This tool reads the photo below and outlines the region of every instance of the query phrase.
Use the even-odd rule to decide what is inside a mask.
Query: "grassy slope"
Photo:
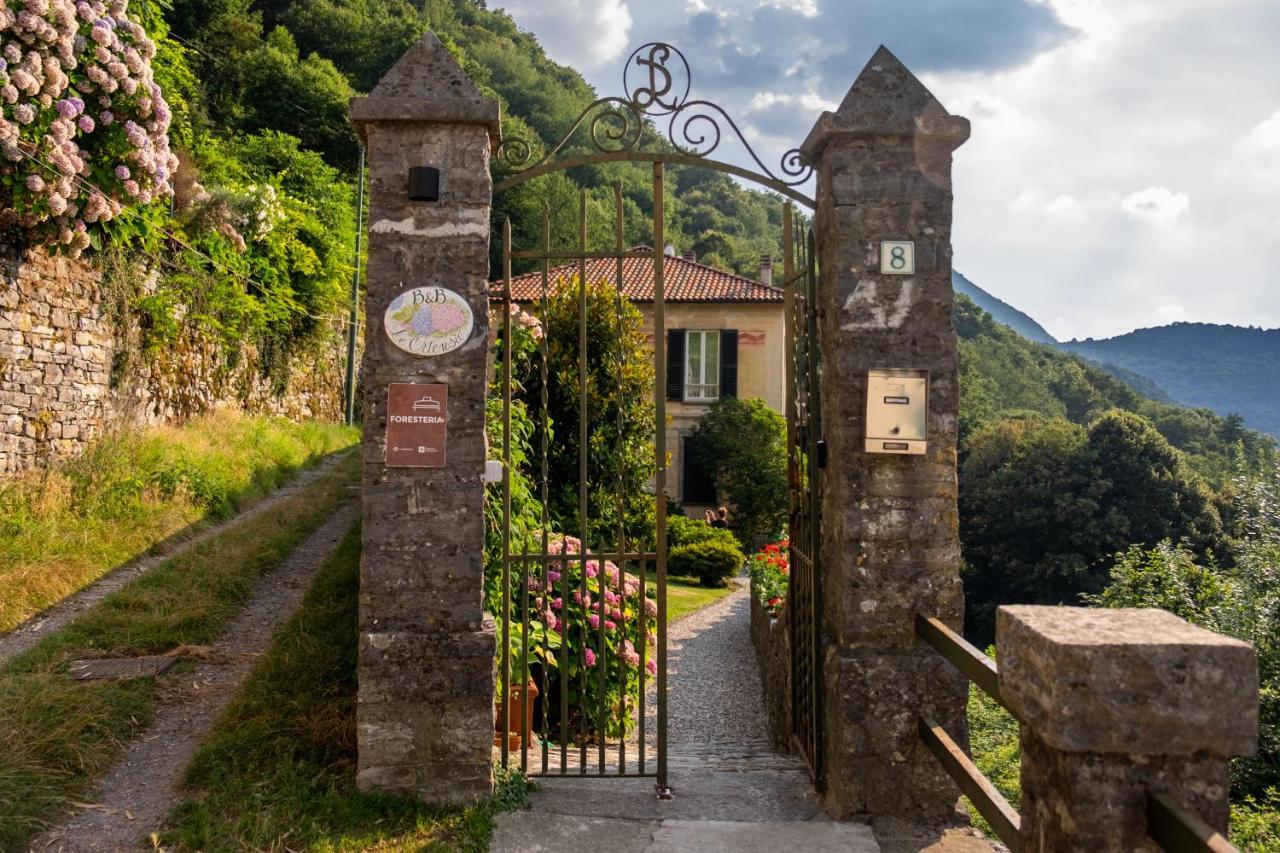
[[[356,618],[360,542],[354,530],[312,583],[301,609],[280,633],[197,755],[188,774],[189,799],[174,812],[165,842],[186,849],[213,851],[280,848],[330,850],[487,850],[494,810],[520,802],[525,788],[518,777],[505,780],[494,800],[466,810],[434,810],[400,798],[357,793],[354,789],[355,756]]]
[[[63,674],[68,660],[102,652],[160,653],[182,644],[206,644],[213,641],[250,595],[254,580],[279,564],[349,493],[347,486],[358,477],[359,459],[353,453],[310,487],[176,557],[112,595],[64,629],[0,669],[0,807],[0,850],[18,849],[48,821],[57,818],[74,799],[85,796],[94,780],[117,759],[125,743],[149,722],[157,684],[151,678],[114,683],[70,683]]]
[[[9,631],[27,618],[174,537],[188,534],[201,519],[226,517],[275,489],[304,467],[357,440],[355,430],[331,424],[292,422],[223,412],[201,418],[181,428],[163,428],[111,437],[97,443],[86,455],[49,471],[35,472],[0,489],[0,632]]]

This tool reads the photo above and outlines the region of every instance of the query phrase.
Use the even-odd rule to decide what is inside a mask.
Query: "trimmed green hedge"
[[[727,586],[731,578],[740,571],[746,559],[738,545],[708,539],[672,548],[668,556],[668,570],[673,575],[696,577],[702,586],[711,588]]]

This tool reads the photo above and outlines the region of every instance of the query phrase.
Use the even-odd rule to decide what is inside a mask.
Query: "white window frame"
[[[684,401],[694,403],[713,403],[720,397],[720,352],[721,330],[715,329],[704,330],[689,330],[685,331]],[[691,374],[695,341],[698,347],[698,382]],[[708,353],[713,351],[715,360],[714,376],[707,377]]]

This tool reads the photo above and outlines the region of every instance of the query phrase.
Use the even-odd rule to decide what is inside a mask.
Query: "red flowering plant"
[[[767,608],[773,616],[777,616],[785,605],[789,578],[789,539],[781,540],[764,546],[748,558],[748,571],[754,593],[759,603]]]

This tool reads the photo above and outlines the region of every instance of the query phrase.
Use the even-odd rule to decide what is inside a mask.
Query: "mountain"
[[[1114,338],[1074,340],[1061,344],[1065,349],[1092,360],[1108,363],[1150,378],[1180,404],[1208,407],[1221,414],[1239,413],[1249,426],[1280,437],[1280,329],[1265,329],[1213,324],[1180,322],[1167,326],[1140,329]]]
[[[1056,346],[1080,356],[1142,394],[1155,400],[1211,409],[1220,415],[1240,414],[1248,426],[1280,437],[1280,398],[1274,377],[1280,367],[1280,329],[1269,330],[1200,323],[1177,323],[1167,326],[1143,329],[1109,339],[1059,342],[1030,316],[989,293],[953,269],[953,290],[966,296],[995,319],[1031,341]]]
[[[1246,427],[1236,418],[1225,417],[1207,408],[1194,408],[1165,401],[1141,392],[1130,382],[1121,381],[1096,362],[1065,350],[1062,346],[1032,342],[1000,322],[964,294],[958,292],[953,316],[959,344],[961,398],[959,423],[962,458],[967,451],[970,436],[991,423],[1010,419],[1061,418],[1086,427],[1110,409],[1122,409],[1145,417],[1174,447],[1184,452],[1191,465],[1213,483],[1221,483],[1235,474],[1240,460],[1253,467],[1274,458],[1275,441]]]
[[[1056,344],[1056,339],[1031,317],[989,293],[957,271],[953,270],[952,275],[953,288],[956,292],[965,294],[980,308],[991,314],[995,320],[1011,328],[1026,338],[1039,343]]]

